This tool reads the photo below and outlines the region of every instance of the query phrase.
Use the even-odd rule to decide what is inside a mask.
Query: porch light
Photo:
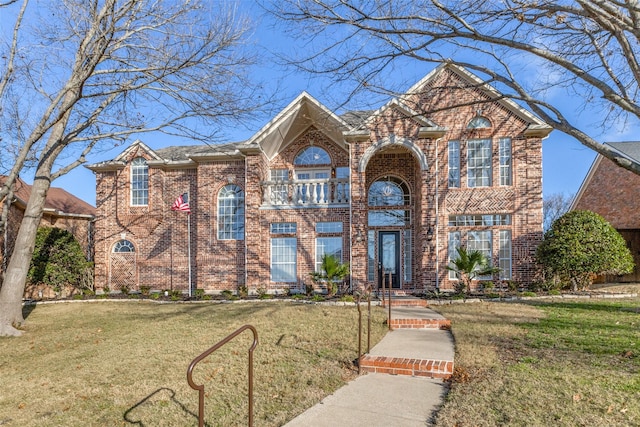
[[[426,236],[428,241],[432,241],[433,240],[434,232],[432,227],[430,226],[427,231],[427,232]]]

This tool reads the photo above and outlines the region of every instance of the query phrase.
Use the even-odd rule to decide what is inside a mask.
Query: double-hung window
[[[460,188],[460,141],[449,141],[448,146],[448,184],[449,188]]]
[[[492,185],[492,170],[491,139],[479,139],[477,140],[469,140],[467,143],[467,167],[468,187],[487,187]]]
[[[146,160],[141,157],[134,158],[131,163],[131,206],[144,206],[148,205],[148,194],[149,190],[148,173],[148,166]]]
[[[508,186],[512,185],[512,147],[510,138],[501,138],[499,141],[499,168],[500,186]]]
[[[272,223],[270,227],[271,236],[271,281],[276,282],[297,282],[297,239],[295,236],[297,229],[296,223]],[[272,236],[277,234],[278,237]]]
[[[231,184],[222,188],[218,195],[218,239],[223,240],[244,240],[244,192],[239,186]]]
[[[342,240],[343,222],[320,222],[316,224],[316,232],[318,235],[316,238],[316,246],[315,269],[316,272],[321,272],[322,260],[324,255],[332,255],[340,262],[342,262],[343,243]]]

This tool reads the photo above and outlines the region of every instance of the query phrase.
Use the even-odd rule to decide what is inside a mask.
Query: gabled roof
[[[349,124],[331,111],[306,92],[302,92],[272,120],[247,141],[248,145],[257,144],[270,160],[286,146],[310,127],[314,126],[337,144],[346,149],[343,132],[350,128]]]
[[[640,165],[640,141],[628,141],[624,142],[603,143],[611,148],[621,156],[636,164]],[[593,177],[599,166],[604,158],[601,154],[598,154],[594,160],[578,191],[571,204],[570,210],[574,210],[578,204],[584,193],[590,184]]]
[[[80,199],[61,188],[57,187],[50,187],[46,199],[44,208],[46,213],[51,213],[58,216],[95,216],[95,207]],[[31,186],[19,178],[15,182],[14,200],[13,203],[24,209],[29,199],[31,192]],[[7,176],[0,176],[0,183],[4,183]]]
[[[422,88],[446,70],[455,73],[461,79],[466,82],[471,86],[481,91],[487,95],[489,99],[492,99],[517,117],[529,124],[528,128],[525,132],[525,136],[540,137],[545,137],[554,129],[529,111],[519,105],[514,101],[503,94],[480,78],[463,67],[452,63],[443,63],[433,70],[422,79],[411,87],[407,92],[407,96],[419,93]]]

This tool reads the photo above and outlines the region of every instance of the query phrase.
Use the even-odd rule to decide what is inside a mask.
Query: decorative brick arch
[[[398,137],[394,134],[390,134],[390,135],[375,143],[365,150],[365,151],[359,162],[358,171],[361,173],[365,172],[367,165],[370,160],[378,151],[387,147],[398,146],[408,149],[417,159],[420,165],[420,169],[424,171],[428,170],[428,166],[426,157],[423,151],[418,148],[409,138]]]

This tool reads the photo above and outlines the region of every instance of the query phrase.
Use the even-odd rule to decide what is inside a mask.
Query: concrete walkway
[[[361,358],[361,368],[368,374],[363,374],[288,423],[286,427],[360,426],[375,427],[407,427],[431,425],[432,418],[443,402],[447,385],[442,381],[453,373],[454,343],[448,328],[438,330],[446,319],[429,309],[420,307],[392,307],[392,324],[394,319],[409,319],[402,326],[390,332],[366,355]]]

